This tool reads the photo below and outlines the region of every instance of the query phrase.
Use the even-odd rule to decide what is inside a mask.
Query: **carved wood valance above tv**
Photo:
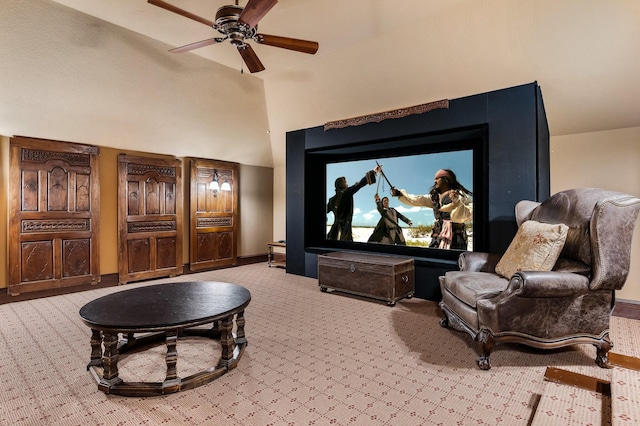
[[[327,189],[327,165],[338,163],[369,165],[374,168],[378,159],[385,158],[401,159],[450,152],[470,152],[472,162],[453,166],[473,170],[469,174],[473,192],[473,250],[499,253],[504,251],[516,232],[514,209],[516,202],[523,199],[542,201],[548,198],[550,190],[549,165],[549,134],[540,87],[534,83],[451,100],[447,109],[435,109],[425,113],[349,127],[326,130],[322,126],[287,132],[287,212],[287,272],[310,277],[317,277],[317,254],[332,251],[350,250],[413,257],[416,265],[416,296],[436,300],[440,297],[437,277],[447,270],[456,269],[459,251],[326,240],[326,204],[330,195]],[[435,171],[426,166],[415,178],[423,188],[422,194],[428,193]],[[367,193],[375,210],[372,197],[377,188],[369,188]],[[398,205],[397,199],[392,198],[393,207]],[[364,176],[366,169],[357,171]]]

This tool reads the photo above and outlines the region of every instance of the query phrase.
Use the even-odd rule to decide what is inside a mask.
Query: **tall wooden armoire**
[[[196,271],[224,266],[235,265],[237,261],[238,195],[239,175],[237,163],[200,159],[191,159],[190,198],[190,270]]]
[[[183,232],[182,161],[171,157],[163,158],[136,156],[120,154],[118,158],[118,205],[119,283],[125,283],[131,281],[178,275],[183,274]]]
[[[100,282],[99,263],[99,194],[98,163],[99,149],[93,146],[25,137],[14,137],[10,139],[9,264],[8,293],[14,294]]]

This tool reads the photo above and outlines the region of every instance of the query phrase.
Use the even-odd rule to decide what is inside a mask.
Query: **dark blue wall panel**
[[[310,180],[319,178],[314,170],[305,170],[306,151],[310,151],[422,134],[456,130],[476,126],[487,126],[487,134],[484,152],[485,188],[473,188],[484,193],[485,243],[487,251],[498,253],[504,252],[516,232],[514,209],[516,202],[523,199],[542,201],[549,196],[549,135],[540,88],[535,82],[519,86],[451,100],[448,109],[438,109],[419,115],[327,131],[321,126],[287,133],[286,191],[287,235],[287,272],[317,278],[317,250],[308,250],[305,244],[305,206],[319,203],[309,189],[315,187]],[[436,301],[440,296],[437,277],[447,271],[457,268],[454,258],[416,258],[416,296]]]

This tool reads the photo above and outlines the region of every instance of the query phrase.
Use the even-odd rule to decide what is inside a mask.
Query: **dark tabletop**
[[[183,326],[197,323],[201,324],[223,318],[241,310],[249,304],[251,297],[250,292],[245,288],[235,284],[220,282],[177,282],[135,288],[114,293],[96,299],[83,306],[79,312],[81,318],[89,327],[101,330],[109,329],[116,330],[134,330],[141,331]]]

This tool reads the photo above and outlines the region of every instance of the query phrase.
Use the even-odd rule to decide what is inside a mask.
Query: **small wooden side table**
[[[286,243],[282,242],[272,242],[267,244],[268,246],[268,266],[270,267],[274,266],[286,268]],[[280,249],[284,249],[284,254],[282,251],[278,252],[274,252],[274,248]]]

